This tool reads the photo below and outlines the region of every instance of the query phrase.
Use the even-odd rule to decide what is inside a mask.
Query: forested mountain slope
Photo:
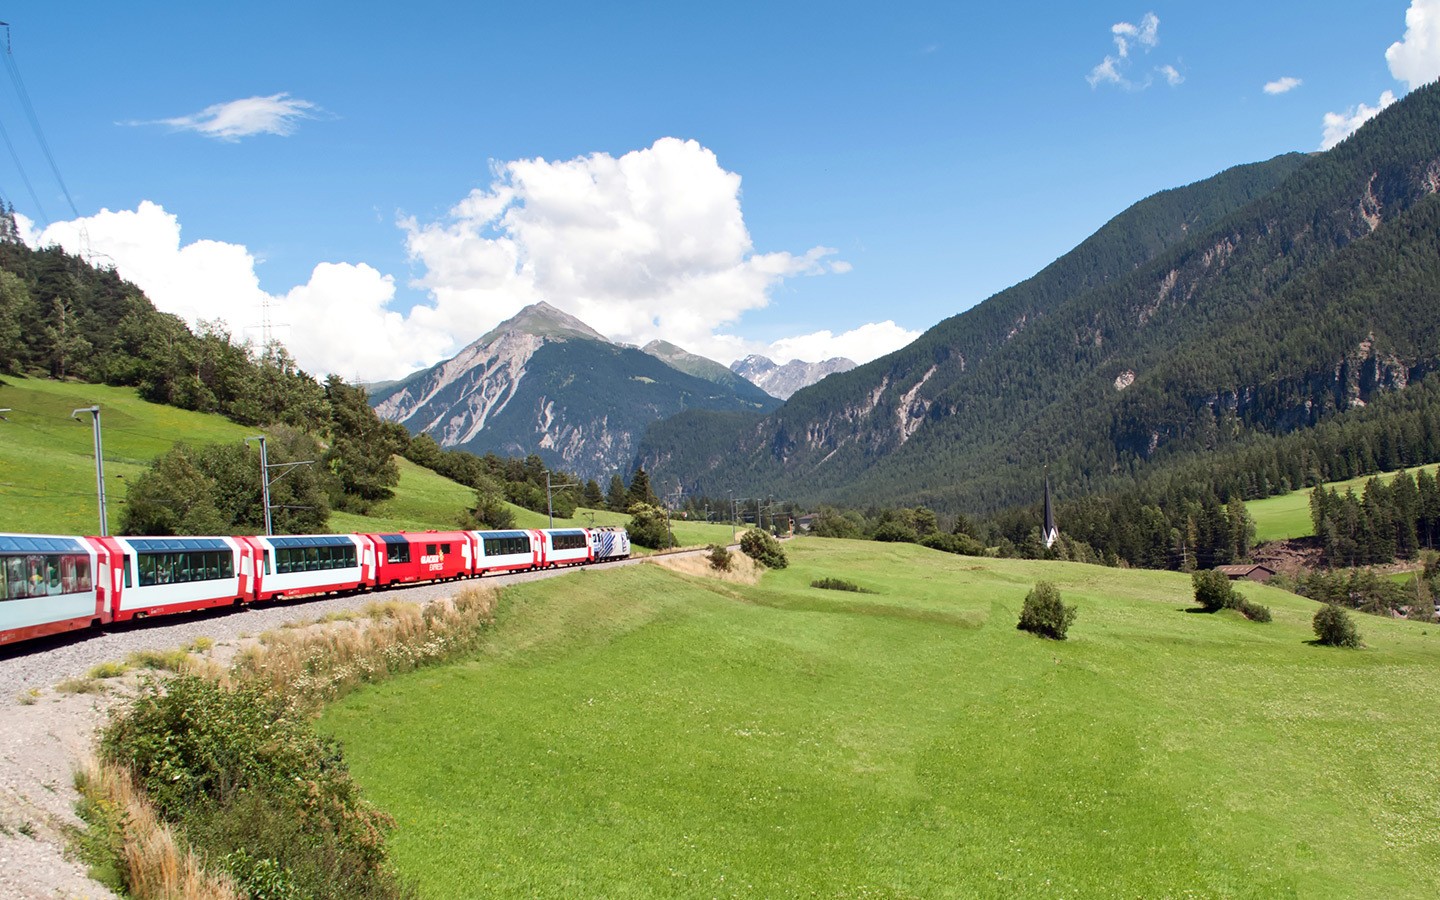
[[[706,492],[731,488],[848,502],[924,502],[946,509],[987,510],[1031,499],[1046,462],[1056,482],[1076,491],[1134,471],[1176,452],[1220,447],[1254,432],[1301,429],[1423,376],[1435,364],[1440,313],[1435,196],[1440,186],[1440,94],[1434,86],[1414,92],[1332,151],[1307,157],[1292,155],[1222,173],[1214,178],[1141,201],[1038,275],[939,325],[902,350],[799,393],[778,412],[738,428],[726,452],[691,446],[676,422],[651,429],[639,461],[657,475],[675,474]]]

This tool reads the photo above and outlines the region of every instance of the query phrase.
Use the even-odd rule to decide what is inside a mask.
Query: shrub
[[[149,683],[127,712],[114,719],[102,733],[101,752],[107,761],[128,766],[163,820],[178,825],[188,838],[221,858],[244,849],[246,858],[230,857],[242,879],[256,875],[257,860],[274,860],[261,874],[279,872],[306,897],[395,897],[405,895],[387,866],[383,839],[392,822],[386,815],[363,801],[344,764],[338,745],[315,734],[307,718],[280,697],[251,682],[229,690],[199,677],[180,675],[161,685]]]
[[[815,588],[862,593],[869,593],[856,584],[839,578],[827,577],[811,581],[810,586]]]
[[[740,547],[742,552],[767,568],[782,569],[788,566],[788,559],[778,540],[772,536],[758,529],[750,529],[741,536]]]
[[[81,694],[102,693],[106,691],[105,685],[98,679],[91,677],[76,678],[72,677],[59,682],[54,689],[60,693]]]
[[[1318,610],[1312,622],[1312,626],[1320,644],[1339,647],[1356,648],[1361,647],[1361,639],[1355,624],[1345,610],[1333,604],[1326,604]]]
[[[1267,623],[1272,621],[1272,615],[1269,607],[1252,602],[1240,595],[1236,607],[1240,613],[1250,620],[1261,623]]]
[[[713,570],[725,572],[731,571],[733,567],[732,553],[725,547],[711,543],[708,548],[707,560]]]
[[[1194,589],[1194,597],[1197,604],[1207,611],[1213,612],[1226,608],[1232,608],[1237,605],[1238,597],[1234,592],[1230,580],[1222,573],[1216,570],[1195,571],[1192,575],[1192,582]]]
[[[1058,589],[1052,583],[1041,581],[1026,596],[1017,629],[1058,640],[1065,640],[1068,629],[1074,622],[1078,614],[1077,608],[1063,603]]]
[[[659,550],[676,546],[669,529],[669,518],[667,512],[659,507],[644,503],[635,503],[628,509],[632,519],[627,527],[631,543],[647,548]]]
[[[119,677],[125,674],[129,668],[128,664],[112,661],[108,661],[97,664],[89,670],[88,674],[90,678],[106,679]]]
[[[149,649],[131,652],[127,658],[127,662],[131,667],[180,672],[189,655],[185,649],[175,649],[164,651]]]

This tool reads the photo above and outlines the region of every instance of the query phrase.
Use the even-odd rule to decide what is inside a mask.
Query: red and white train
[[[570,529],[277,536],[195,537],[100,537],[0,534],[0,645],[139,618],[223,606],[334,594],[519,571],[588,564],[626,558],[632,550],[624,528]]]

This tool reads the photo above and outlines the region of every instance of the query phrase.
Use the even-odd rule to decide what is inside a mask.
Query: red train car
[[[549,567],[581,565],[593,561],[594,556],[589,533],[584,529],[556,529],[541,531],[544,550],[544,565]]]
[[[378,587],[467,577],[473,574],[474,540],[468,531],[360,535],[374,553],[375,563],[374,585]]]

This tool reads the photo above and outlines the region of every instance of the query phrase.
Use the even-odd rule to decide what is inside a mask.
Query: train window
[[[403,544],[387,544],[387,552],[386,559],[388,563],[406,563],[410,562],[410,551],[408,543]]]
[[[447,555],[451,553],[451,543],[442,543],[440,546],[440,552]]]
[[[552,545],[555,550],[568,550],[581,549],[586,547],[586,539],[583,533],[564,533],[560,534],[552,534]]]
[[[123,587],[127,589],[132,587],[131,567],[132,563],[132,557],[127,553],[122,556],[123,582]]]
[[[436,555],[437,549],[435,544],[426,544],[426,556],[432,556]]]
[[[526,553],[530,550],[528,539],[521,537],[488,537],[483,538],[483,551],[486,556],[512,555]]]
[[[29,554],[10,556],[0,559],[0,600],[11,600],[90,591],[93,587],[89,556],[74,554]]]
[[[21,599],[28,595],[27,584],[25,557],[17,556],[3,558],[5,592],[0,597],[4,599]]]
[[[148,586],[234,578],[234,557],[229,551],[189,551],[182,552],[140,553],[138,557],[139,580],[140,586]]]

